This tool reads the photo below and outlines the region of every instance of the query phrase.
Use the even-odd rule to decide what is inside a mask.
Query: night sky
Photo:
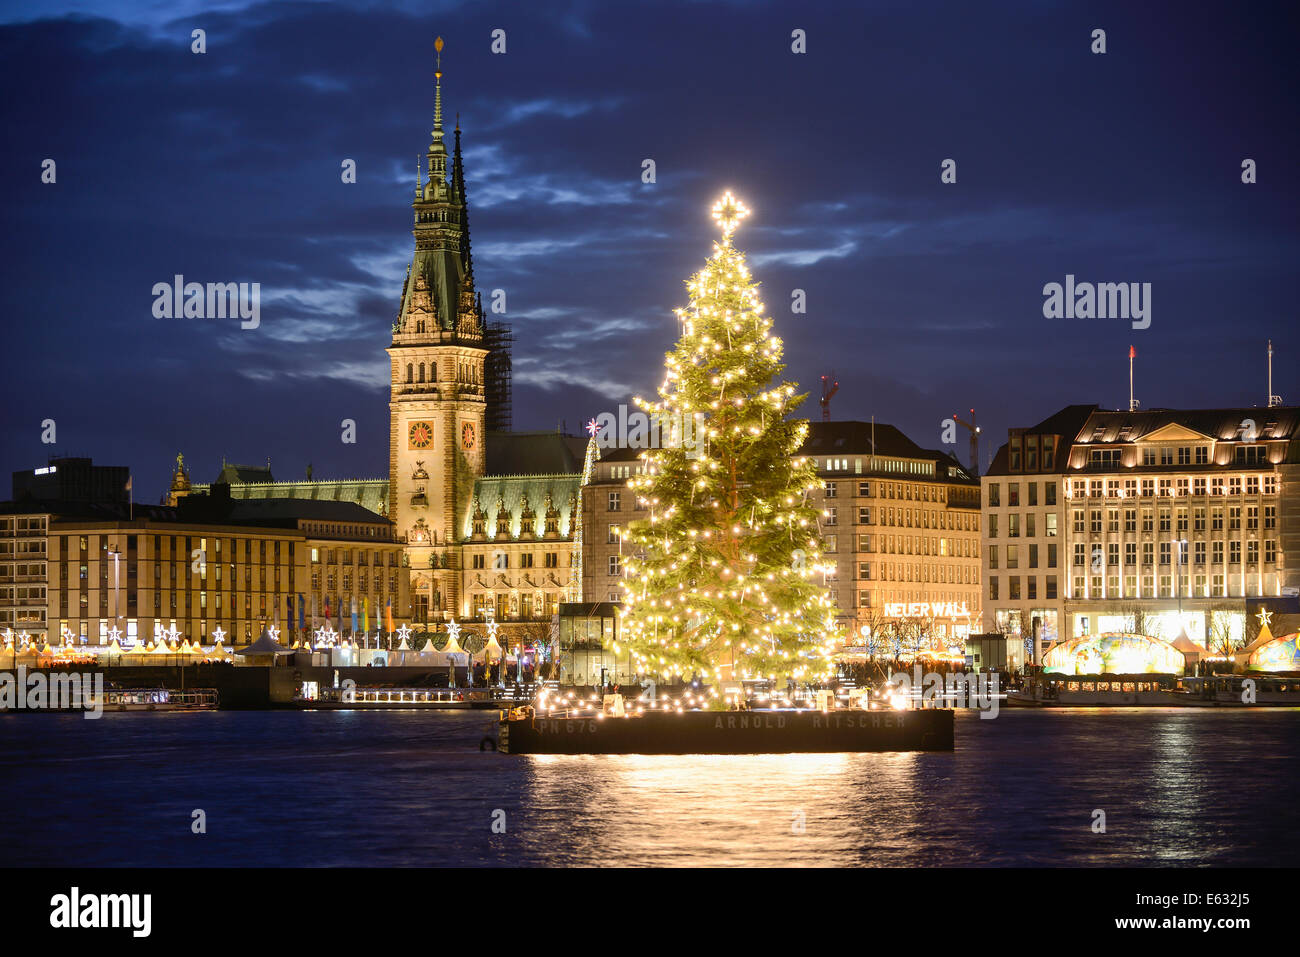
[[[739,235],[786,346],[787,375],[811,393],[804,413],[817,418],[818,376],[834,369],[841,383],[833,416],[894,422],[922,445],[938,446],[942,418],[975,406],[986,435],[981,467],[1010,427],[1032,425],[1067,403],[1127,404],[1128,345],[1137,346],[1138,397],[1146,407],[1265,404],[1265,340],[1275,341],[1275,392],[1300,401],[1296,297],[1298,198],[1294,4],[1144,3],[557,3],[148,3],[0,2],[4,145],[0,158],[4,332],[0,482],[56,453],[133,468],[137,501],[156,501],[181,450],[196,481],[210,481],[226,459],[272,466],[277,478],[384,476],[387,458],[387,344],[412,246],[410,197],[433,119],[433,37],[443,35],[447,126],[461,113],[476,280],[484,298],[503,288],[514,332],[514,428],[579,430],[582,421],[656,388],[688,277],[710,253],[712,200],[731,187],[754,211]],[[1042,287],[1069,274],[1081,281],[1152,283],[1152,326],[1135,331],[1126,320],[1044,319]],[[154,319],[152,287],[180,273],[193,282],[261,282],[261,327],[247,331],[232,319]],[[340,442],[342,418],[357,420],[357,444]],[[807,291],[807,314],[790,314],[792,289]],[[940,183],[940,163],[957,160],[957,184]],[[791,53],[791,30],[806,30],[807,54]],[[1258,162],[1257,184],[1240,182],[1244,158]],[[41,444],[43,419],[56,420],[57,445]],[[358,183],[341,183],[343,159],[356,159]],[[189,52],[194,28],[206,30],[207,53]],[[41,183],[43,159],[57,161],[57,183]],[[1091,53],[1093,28],[1106,30],[1106,54]],[[656,160],[657,183],[640,182],[644,158]],[[506,54],[489,50],[496,28],[506,30]]]

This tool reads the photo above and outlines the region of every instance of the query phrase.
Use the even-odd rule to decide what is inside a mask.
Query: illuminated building
[[[823,485],[813,502],[821,508],[824,558],[835,562],[836,571],[826,577],[839,609],[839,621],[848,634],[851,648],[886,634],[918,643],[959,644],[980,621],[980,521],[978,485],[955,459],[943,451],[922,449],[894,426],[881,423],[870,422],[810,422],[810,433],[799,454],[814,459]],[[627,488],[627,480],[641,468],[638,449],[616,448],[603,451],[583,492],[583,596],[588,600],[619,601],[625,547],[621,535],[629,522],[646,516]]]
[[[236,499],[285,498],[355,502],[392,520],[405,553],[401,573],[409,579],[410,606],[394,610],[395,618],[432,630],[451,619],[482,622],[491,607],[503,639],[514,643],[549,639],[551,620],[561,602],[580,599],[579,557],[575,552],[579,487],[585,440],[555,432],[497,432],[510,424],[510,328],[499,318],[489,321],[475,283],[469,224],[468,188],[457,121],[451,151],[444,142],[439,39],[432,137],[411,199],[414,243],[389,344],[389,451],[386,476],[343,480],[317,479],[277,481],[267,468],[224,465],[220,477]]]
[[[254,640],[263,628],[278,623],[286,644],[301,638],[300,616],[305,629],[324,624],[328,600],[332,627],[342,635],[351,635],[350,597],[368,603],[372,635],[384,607],[405,608],[409,602],[402,548],[389,521],[352,503],[280,499],[232,500],[220,484],[207,495],[186,494],[174,507],[79,501],[9,502],[0,507],[0,531],[18,530],[17,543],[22,545],[21,582],[0,584],[0,628],[55,644],[63,642],[109,645],[115,627],[124,648],[172,629],[189,639],[212,644],[219,629],[227,646]],[[183,464],[178,462],[176,478],[183,476]]]
[[[1242,646],[1248,638],[1249,618],[1262,607],[1293,613],[1300,587],[1300,570],[1286,563],[1285,554],[1300,547],[1300,520],[1295,407],[1191,410],[1105,411],[1093,406],[1069,406],[1033,428],[1012,430],[983,481],[985,528],[985,629],[1023,635],[1037,660],[1052,641],[1112,632],[1137,633],[1172,641],[1181,634],[1216,653]]]

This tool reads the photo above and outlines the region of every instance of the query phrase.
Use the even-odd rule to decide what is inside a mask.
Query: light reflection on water
[[[1006,712],[990,722],[959,712],[955,753],[716,756],[514,756],[477,752],[488,718],[481,713],[322,713],[110,714],[98,721],[55,715],[10,716],[0,721],[0,801],[33,826],[0,829],[0,864],[223,866],[285,865],[840,866],[1243,864],[1295,866],[1300,846],[1292,820],[1295,763],[1300,754],[1300,710],[1091,710]],[[190,834],[190,811],[201,806],[208,814],[208,834]],[[1106,812],[1106,834],[1091,831],[1094,808]],[[507,833],[492,834],[493,811],[505,811]]]

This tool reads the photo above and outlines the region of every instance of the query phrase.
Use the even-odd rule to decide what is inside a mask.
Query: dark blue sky
[[[204,482],[229,460],[272,464],[277,477],[376,476],[386,473],[386,346],[409,253],[414,168],[433,122],[433,36],[444,36],[445,110],[462,118],[476,277],[481,291],[504,288],[515,333],[515,428],[577,428],[581,422],[657,385],[687,278],[710,252],[709,204],[729,186],[754,210],[740,237],[787,346],[788,376],[816,395],[819,375],[834,368],[841,382],[834,417],[892,421],[923,445],[938,445],[942,418],[974,405],[986,432],[984,461],[1010,425],[1030,425],[1068,402],[1127,403],[1127,346],[1138,347],[1138,396],[1147,407],[1264,404],[1266,338],[1276,345],[1275,392],[1300,400],[1296,306],[1298,195],[1294,5],[1211,3],[586,3],[136,3],[0,2],[0,58],[5,74],[0,191],[3,224],[2,474],[66,453],[133,467],[140,500],[157,500],[179,449]],[[245,332],[234,320],[153,319],[152,287],[179,272],[191,280],[261,282],[262,326]],[[1120,320],[1045,320],[1042,287],[1070,273],[1085,281],[1152,282],[1152,326],[1139,332]],[[789,314],[791,289],[807,290],[807,315]],[[358,444],[340,443],[340,419],[358,421]],[[57,420],[58,445],[41,445],[40,422]],[[359,183],[340,183],[342,159],[357,160]],[[190,53],[192,29],[207,30],[207,54]],[[1106,29],[1108,53],[1090,53],[1090,32]],[[943,159],[957,160],[958,183],[939,182]],[[57,160],[57,185],[40,183],[44,158]],[[1256,159],[1259,183],[1242,185],[1239,166]],[[642,159],[657,161],[658,183],[641,184]],[[794,28],[807,31],[807,54],[789,51]],[[489,52],[495,28],[506,30],[507,54]]]

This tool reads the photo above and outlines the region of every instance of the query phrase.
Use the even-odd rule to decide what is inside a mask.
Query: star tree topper
[[[719,224],[725,241],[729,242],[732,236],[739,227],[741,221],[750,214],[750,210],[728,190],[714,205],[712,211],[712,217]]]

